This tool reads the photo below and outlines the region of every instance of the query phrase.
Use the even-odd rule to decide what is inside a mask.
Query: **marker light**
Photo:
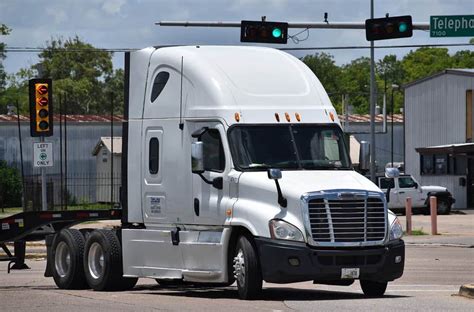
[[[298,122],[302,121],[301,120],[301,117],[299,113],[295,113],[295,116]]]
[[[280,117],[278,113],[275,113],[275,118],[277,122],[280,122]]]
[[[239,122],[240,120],[240,115],[237,111],[234,115],[236,121]]]
[[[290,116],[287,112],[285,112],[285,116],[287,121],[290,122],[291,121]]]

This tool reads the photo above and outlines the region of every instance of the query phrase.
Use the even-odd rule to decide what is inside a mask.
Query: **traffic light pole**
[[[374,44],[373,39],[370,43],[370,144],[371,142],[370,151],[370,178],[375,184],[376,180],[376,166],[375,162],[376,156],[375,149],[376,151],[375,128],[376,88],[375,75]],[[371,19],[375,18],[374,17],[374,0],[371,0],[371,5],[370,9]]]
[[[45,168],[43,167],[41,167],[41,185],[42,197],[41,195],[42,201],[42,211],[46,211],[47,209],[47,196],[46,181]],[[40,142],[43,143],[45,142],[45,139],[42,135],[40,138]]]

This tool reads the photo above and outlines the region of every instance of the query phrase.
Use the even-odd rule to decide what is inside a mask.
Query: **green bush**
[[[5,160],[0,160],[0,208],[5,207],[21,207],[22,205],[21,199],[22,193],[22,189],[21,176],[17,168],[8,166]]]

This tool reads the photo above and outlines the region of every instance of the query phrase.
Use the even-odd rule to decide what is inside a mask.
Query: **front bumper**
[[[404,268],[405,248],[403,240],[396,240],[384,246],[348,248],[318,248],[310,247],[304,243],[279,241],[265,238],[255,238],[264,281],[275,283],[287,283],[313,280],[319,282],[341,281],[341,268],[360,268],[360,279],[379,281],[392,281],[402,276]],[[395,260],[398,255],[402,260],[397,264]]]

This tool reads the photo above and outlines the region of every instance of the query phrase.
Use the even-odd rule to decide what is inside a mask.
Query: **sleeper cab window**
[[[150,174],[157,174],[159,169],[159,143],[158,138],[154,137],[150,139],[149,146],[149,170]]]
[[[168,72],[162,71],[157,74],[157,75],[154,80],[151,95],[151,102],[154,102],[158,97],[160,95],[169,79],[170,74]]]

